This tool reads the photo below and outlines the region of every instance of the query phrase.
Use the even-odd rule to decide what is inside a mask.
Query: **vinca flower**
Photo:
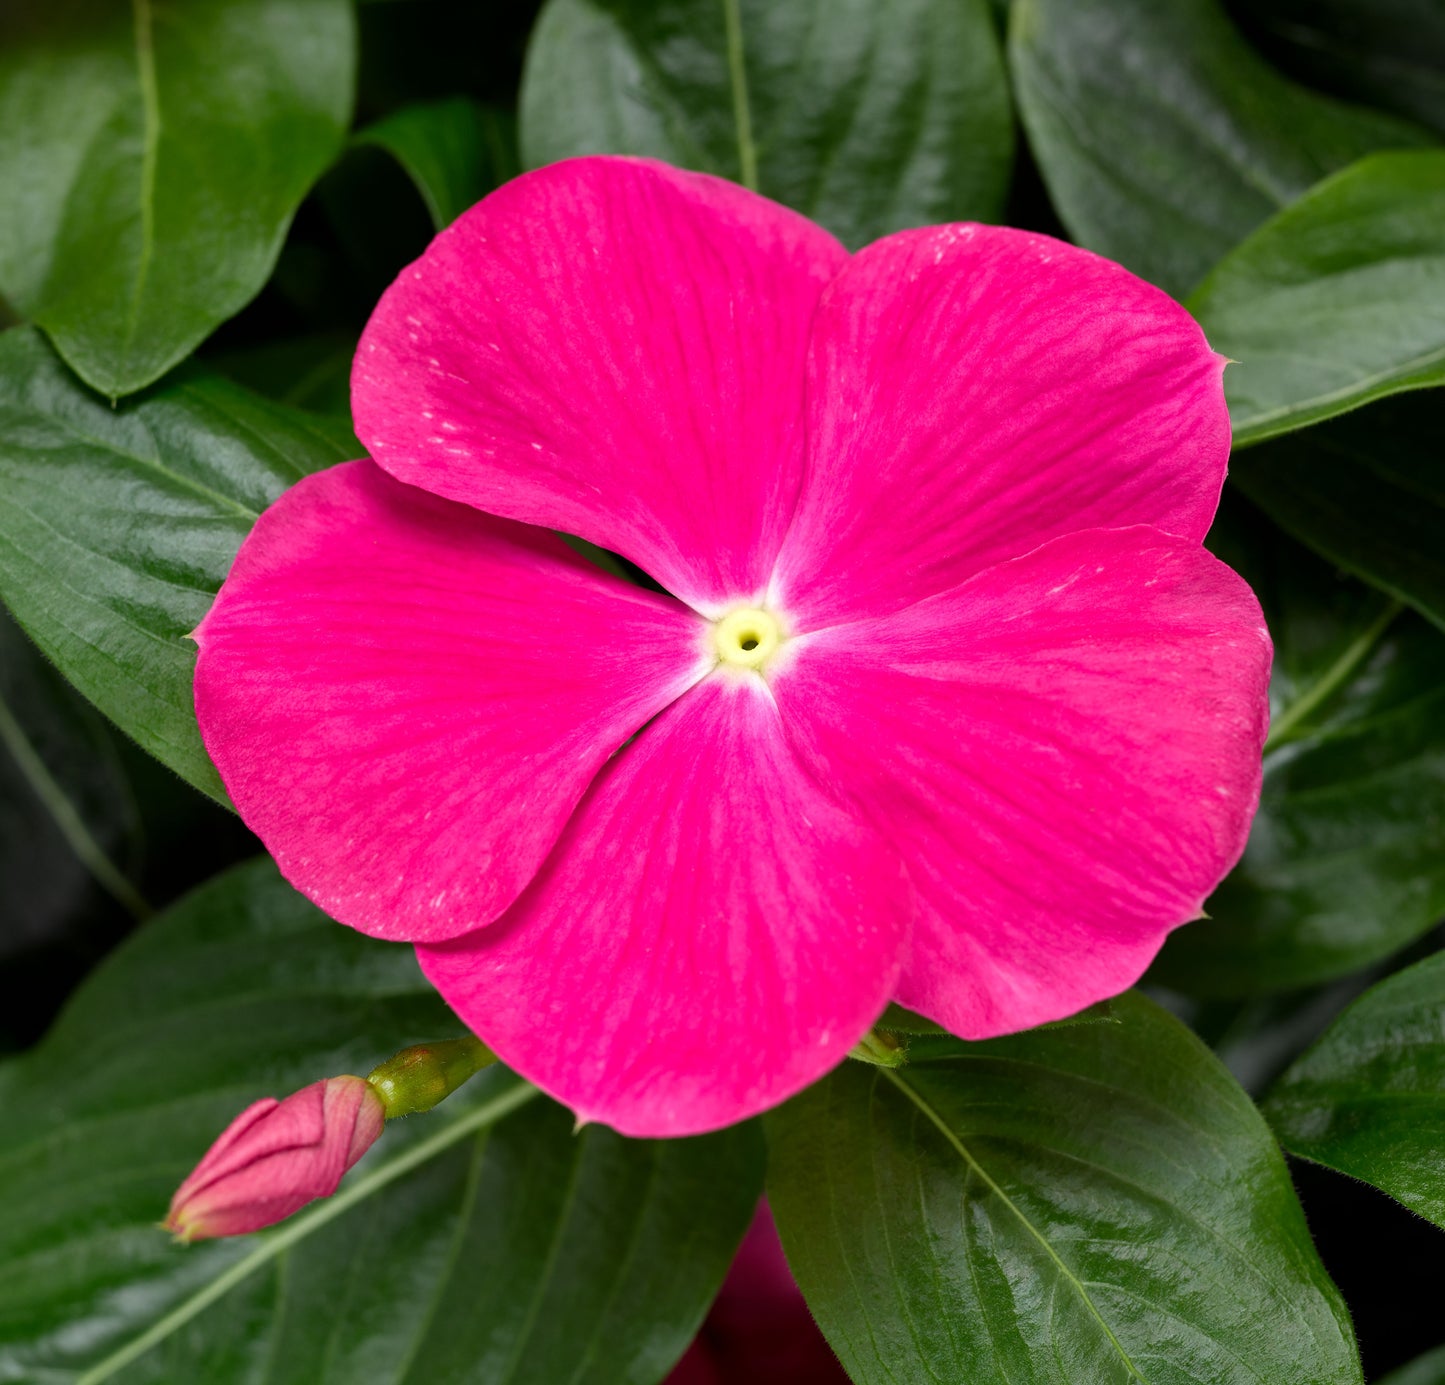
[[[198,635],[197,709],[205,741],[238,808],[295,886],[345,925],[416,945],[422,967],[452,1008],[504,1061],[579,1113],[638,1136],[712,1129],[774,1105],[833,1067],[895,1000],[972,1039],[1056,1020],[1134,983],[1171,929],[1190,920],[1241,853],[1259,790],[1270,646],[1257,603],[1243,581],[1200,546],[1216,508],[1230,443],[1220,360],[1181,306],[1113,263],[1044,236],[971,224],[902,231],[851,255],[809,220],[727,182],[639,160],[588,157],[534,171],[502,188],[445,230],[384,296],[362,338],[353,375],[354,421],[370,457],[302,480],[262,516]],[[662,590],[643,589],[588,564],[549,529],[620,553]]]

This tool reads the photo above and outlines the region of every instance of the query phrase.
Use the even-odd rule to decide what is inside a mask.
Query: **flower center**
[[[763,609],[740,609],[730,613],[714,624],[713,635],[717,655],[723,664],[742,669],[761,669],[770,661],[783,642],[783,630],[776,616]]]

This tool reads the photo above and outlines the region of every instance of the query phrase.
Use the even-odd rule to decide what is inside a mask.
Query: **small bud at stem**
[[[849,1053],[850,1058],[883,1067],[896,1068],[905,1065],[907,1061],[907,1044],[905,1036],[876,1028],[869,1031]]]
[[[381,1099],[388,1119],[425,1112],[449,1096],[480,1070],[496,1061],[496,1056],[474,1036],[468,1035],[462,1038],[413,1046],[400,1051],[374,1069],[366,1078]]]

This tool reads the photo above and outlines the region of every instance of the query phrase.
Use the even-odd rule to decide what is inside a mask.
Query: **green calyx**
[[[387,1120],[428,1111],[449,1096],[479,1071],[497,1061],[496,1056],[474,1036],[468,1035],[463,1038],[417,1045],[403,1049],[375,1068],[366,1079],[382,1100]]]
[[[867,1033],[849,1053],[849,1058],[886,1068],[896,1068],[904,1066],[908,1059],[906,1036],[875,1027]]]

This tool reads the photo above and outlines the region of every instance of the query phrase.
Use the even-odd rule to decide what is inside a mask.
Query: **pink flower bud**
[[[333,1194],[344,1174],[376,1140],[385,1122],[384,1104],[370,1085],[359,1076],[340,1076],[315,1082],[281,1101],[269,1098],[253,1103],[231,1123],[176,1192],[163,1226],[184,1242],[253,1232],[282,1220],[315,1199]]]

